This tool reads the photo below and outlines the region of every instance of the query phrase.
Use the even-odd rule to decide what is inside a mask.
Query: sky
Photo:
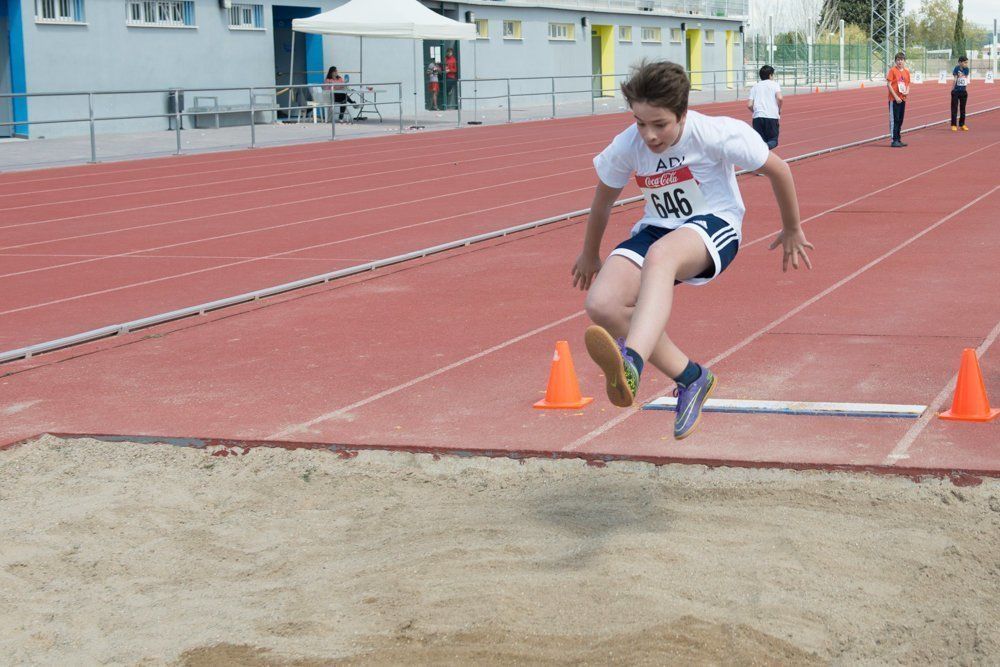
[[[986,26],[992,29],[993,19],[1000,19],[1000,0],[965,0],[964,5],[964,16],[967,21]],[[920,5],[920,0],[906,0],[906,12],[918,12]],[[957,8],[957,0],[952,0],[953,6]]]
[[[810,22],[805,17],[818,15],[823,4],[823,0],[750,0],[751,10],[751,32],[763,30],[768,16],[773,14],[775,21],[775,32],[782,32],[786,30],[801,29]],[[994,18],[1000,19],[1000,0],[964,0],[964,16],[967,21],[992,28]],[[920,0],[904,0],[907,13],[918,13],[921,4]],[[952,6],[957,8],[957,0],[951,0]]]

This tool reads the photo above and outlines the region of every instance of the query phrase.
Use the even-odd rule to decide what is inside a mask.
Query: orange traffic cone
[[[572,409],[578,409],[593,401],[593,397],[582,397],[577,377],[567,341],[558,341],[552,361],[545,399],[534,404],[534,408],[547,409],[555,408]]]
[[[1000,409],[991,409],[989,404],[983,379],[974,349],[966,348],[963,353],[951,410],[939,413],[940,419],[960,421],[983,422],[992,420],[1000,413]]]
[[[864,82],[861,82],[860,87],[862,90],[865,87]]]
[[[820,92],[820,88],[817,86],[815,89],[814,93],[818,93]]]

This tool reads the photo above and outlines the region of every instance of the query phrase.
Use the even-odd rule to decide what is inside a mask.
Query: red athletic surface
[[[580,247],[583,226],[576,220],[311,289],[0,367],[0,444],[47,431],[252,440],[268,439],[370,446],[576,454],[796,466],[894,466],[905,469],[962,470],[992,474],[1000,469],[1000,422],[977,424],[916,420],[706,414],[700,432],[680,444],[671,439],[672,412],[620,411],[606,403],[601,379],[582,348],[582,295],[570,288],[569,268]],[[768,181],[742,176],[741,186],[748,210],[740,256],[726,274],[706,288],[679,288],[669,333],[695,359],[710,363],[721,378],[718,397],[766,399],[938,404],[951,400],[945,391],[964,347],[981,347],[986,386],[1000,403],[1000,357],[993,342],[1000,331],[1000,235],[996,227],[1000,204],[994,157],[1000,149],[1000,112],[971,118],[969,133],[952,133],[944,126],[911,134],[906,149],[888,149],[884,141],[793,164],[807,236],[816,246],[814,271],[781,274],[779,257],[765,249],[778,224]],[[570,340],[584,392],[597,400],[579,412],[542,412],[529,407],[543,393],[554,342]],[[510,150],[516,135],[536,130],[535,144],[581,127],[600,149],[627,120],[598,118],[456,132],[445,150],[486,136]],[[883,118],[882,90],[809,96],[798,102],[850,103],[833,115],[842,118],[875,104]],[[917,125],[921,101],[947,102],[945,87],[927,83],[914,98],[907,124]],[[634,205],[615,214],[606,239],[606,249],[623,238],[637,214]],[[386,149],[400,166],[405,145],[429,136],[370,141],[371,150]],[[562,178],[549,175],[506,192],[526,200],[530,188],[562,190]],[[644,378],[639,399],[650,400],[669,386],[653,369]],[[788,153],[796,154],[793,109],[791,98],[782,131]],[[586,206],[594,176],[588,171],[583,192],[553,213]],[[833,120],[813,120],[800,136],[821,139]],[[137,173],[120,164],[96,168],[93,179]],[[458,193],[451,205],[488,206],[482,196]],[[423,247],[439,240],[428,225],[410,241]],[[271,233],[269,252],[286,247],[287,235]],[[459,235],[472,234],[482,216],[469,216]],[[550,215],[542,205],[525,211],[531,220]],[[882,123],[857,130],[858,137],[883,132]],[[283,205],[281,216],[293,216],[299,205]],[[160,162],[131,164],[131,169],[155,168]],[[848,141],[829,129],[830,144]],[[438,185],[425,182],[418,195]],[[396,211],[424,209],[413,203]],[[576,163],[589,169],[589,155]]]
[[[383,138],[0,175],[0,352],[287,282],[589,206],[594,180],[591,160],[631,119],[618,115],[478,128],[467,131]],[[789,157],[882,134],[889,130],[884,88],[787,97],[779,153]],[[924,84],[911,96],[904,128],[943,119],[948,113],[948,86]],[[1000,91],[984,85],[971,93],[970,111],[1000,105]],[[744,101],[698,107],[702,112],[750,118]]]

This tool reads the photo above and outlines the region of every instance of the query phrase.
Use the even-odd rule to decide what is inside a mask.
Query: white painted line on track
[[[83,213],[78,215],[5,225],[1,229],[10,229],[36,226],[49,223],[85,219],[180,205],[186,205],[235,197],[242,197],[306,186],[310,187],[330,183],[338,179],[325,179],[304,184],[298,183],[256,189],[251,193],[243,192],[227,193],[159,204],[151,204],[121,209]],[[274,203],[233,211],[227,211],[214,214],[216,216],[222,216],[274,208],[280,208],[312,202],[333,200],[340,197],[350,197],[423,184],[441,184],[439,175],[425,178],[342,193],[337,193]],[[534,166],[575,159],[593,154],[589,152],[571,155],[562,155],[534,161],[466,172],[460,178]],[[542,180],[543,176],[500,183],[492,183],[489,187]],[[465,190],[453,191],[440,195],[454,197],[469,192],[485,189],[482,187]],[[64,239],[47,239],[34,244],[57,242]],[[0,249],[1,250],[33,244],[22,244],[18,246],[8,246]],[[583,172],[582,168],[561,173]],[[397,204],[404,205],[416,200],[409,200]],[[587,170],[592,169],[588,164]]]
[[[307,421],[289,426],[266,437],[267,440],[278,439],[299,433],[317,424],[346,415],[352,411],[376,401],[409,388],[419,383],[484,357],[579,317],[586,312],[582,310],[515,337],[457,361],[385,390],[346,406],[320,415]]]
[[[958,376],[956,372],[941,390],[931,403],[927,412],[914,424],[910,428],[886,457],[882,464],[890,466],[897,464],[900,460],[909,459],[909,449],[932,420],[934,420],[954,391]],[[976,355],[977,359],[981,358],[1000,336],[1000,321],[976,349]]]

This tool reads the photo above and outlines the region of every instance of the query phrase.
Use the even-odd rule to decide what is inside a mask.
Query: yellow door
[[[734,31],[725,30],[726,46],[726,82],[727,88],[732,89],[735,84],[735,75],[733,63],[734,61]]]
[[[691,73],[691,83],[692,89],[701,90],[702,82],[702,31],[699,29],[690,29],[686,31],[686,47],[688,64],[688,68]]]
[[[614,95],[615,83],[613,75],[615,71],[614,46],[614,25],[593,25],[592,33],[599,37],[600,47],[600,83],[601,97]]]

